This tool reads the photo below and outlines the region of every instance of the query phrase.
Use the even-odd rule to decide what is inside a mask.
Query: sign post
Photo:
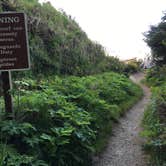
[[[1,76],[5,102],[5,108],[6,112],[13,112],[12,102],[12,98],[9,92],[12,87],[11,84],[11,71],[22,70],[30,69],[29,68],[30,65],[28,44],[27,33],[27,27],[26,18],[24,13],[12,12],[6,12],[4,13],[0,13],[0,71],[2,71]]]
[[[4,96],[5,104],[5,109],[7,113],[11,113],[13,112],[13,108],[12,97],[10,94],[10,90],[12,89],[11,80],[11,75],[10,71],[4,71],[4,73],[3,71],[1,75],[2,79],[2,84]]]

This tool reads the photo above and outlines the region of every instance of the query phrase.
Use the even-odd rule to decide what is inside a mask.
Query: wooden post
[[[13,111],[13,109],[12,96],[11,96],[9,91],[12,89],[11,80],[11,75],[10,71],[4,71],[1,73],[2,83],[3,91],[5,103],[5,109],[6,113],[12,113]]]

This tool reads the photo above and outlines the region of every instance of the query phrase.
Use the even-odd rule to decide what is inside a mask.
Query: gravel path
[[[150,91],[146,86],[142,85],[140,83],[140,80],[144,78],[144,74],[142,73],[137,73],[139,74],[132,75],[131,78],[134,82],[139,84],[141,85],[142,88],[144,92],[144,96],[141,101],[140,101],[132,108],[125,114],[125,116],[120,119],[118,124],[115,125],[113,129],[113,134],[110,139],[107,147],[105,151],[99,156],[94,157],[94,166],[147,166],[146,161],[146,156],[143,151],[141,146],[143,142],[142,138],[140,138],[139,133],[141,130],[140,124],[143,116],[144,109],[149,101],[150,95]]]

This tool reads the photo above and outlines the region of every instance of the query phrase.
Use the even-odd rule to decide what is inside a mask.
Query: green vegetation
[[[147,84],[152,87],[152,95],[151,100],[147,109],[144,116],[143,122],[144,130],[142,133],[143,136],[147,138],[147,142],[145,145],[146,150],[148,151],[151,156],[151,165],[154,166],[165,166],[166,164],[166,66],[162,66],[164,67],[156,67],[152,69],[149,70],[147,74]]]
[[[0,0],[0,11],[22,11],[26,13],[28,18],[28,26],[29,40],[31,60],[31,70],[24,73],[24,75],[29,76],[48,75],[79,75],[77,76],[87,75],[111,71],[120,72],[124,71],[124,64],[120,62],[117,58],[111,57],[106,55],[104,48],[100,44],[90,41],[87,36],[81,29],[77,23],[71,17],[66,15],[64,12],[60,12],[53,8],[49,2],[45,3],[42,5],[36,0]],[[15,76],[23,75],[23,73],[23,72],[16,72]]]
[[[136,73],[141,71],[141,67],[142,61],[140,60],[133,59],[129,61],[128,61],[126,65],[125,63],[125,67],[124,71],[129,74],[131,74]]]
[[[145,34],[146,39],[145,40],[149,47],[151,48],[153,61],[155,64],[160,65],[166,64],[166,53],[165,55],[166,49],[166,12],[162,18],[161,22],[156,26],[151,26],[150,30],[147,32]]]
[[[146,40],[145,40],[150,47],[152,51],[152,58],[155,65],[152,69],[149,70],[147,74],[146,83],[150,86],[151,86],[152,91],[152,95],[150,103],[146,110],[143,122],[144,129],[143,136],[147,137],[147,142],[145,146],[151,156],[151,165],[154,166],[165,166],[166,164],[166,53],[166,18],[166,13],[165,13],[160,23],[156,26],[151,26],[151,29],[146,33],[145,34]]]
[[[116,58],[107,56],[104,49],[100,44],[90,41],[87,36],[73,19],[64,12],[60,12],[53,8],[49,2],[42,5],[36,0],[0,0],[0,11],[11,11],[26,12],[28,19],[28,28],[30,49],[31,61],[31,70],[23,72],[13,72],[14,80],[14,88],[9,92],[13,95],[14,101],[14,111],[11,115],[4,112],[4,104],[2,98],[0,98],[0,166],[81,166],[87,166],[91,165],[92,155],[101,151],[106,144],[107,138],[111,132],[112,122],[116,122],[120,116],[136,102],[142,95],[141,89],[121,73],[128,74],[123,63]]]
[[[41,165],[46,166],[46,165],[71,166],[86,166],[91,165],[91,155],[100,151],[106,144],[106,138],[111,132],[112,122],[117,120],[121,114],[123,114],[142,95],[140,88],[123,75],[112,73],[106,73],[94,76],[79,77],[71,76],[66,78],[52,77],[40,81],[32,80],[27,80],[15,81],[12,93],[14,97],[15,109],[14,115],[6,115],[2,112],[0,124],[0,139],[1,145],[0,161],[2,166],[22,165],[31,166]]]

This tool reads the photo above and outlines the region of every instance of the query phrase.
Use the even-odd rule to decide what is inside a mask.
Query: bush
[[[125,65],[125,69],[124,70],[125,72],[130,74],[139,72],[140,70],[141,72],[141,61],[138,61],[134,60]]]
[[[105,72],[114,71],[119,72],[123,72],[123,64],[117,58],[106,56],[105,49],[99,44],[90,40],[86,34],[74,20],[64,12],[60,12],[55,9],[49,2],[41,4],[36,0],[0,0],[0,9],[2,12],[11,11],[25,12],[27,14],[28,26],[29,44],[31,59],[31,70],[23,72],[15,72],[14,77],[20,78],[20,75],[38,77],[39,74],[44,76],[53,75],[74,75],[81,76],[95,74]]]
[[[166,78],[166,74],[165,67],[160,68],[156,67],[148,71],[147,78],[147,80],[148,84],[152,86],[152,96],[151,101],[145,112],[145,113],[143,121],[144,130],[142,133],[143,136],[147,138],[147,143],[145,144],[145,148],[149,153],[151,156],[151,162],[153,166],[165,166],[166,164],[166,84],[165,82]]]
[[[147,71],[146,82],[151,86],[159,86],[166,82],[166,65],[164,65],[161,67],[156,66],[152,68]]]
[[[100,151],[105,145],[107,137],[111,131],[112,121],[116,121],[125,110],[126,109],[130,107],[142,94],[139,87],[135,85],[123,75],[112,73],[106,73],[101,75],[82,77],[75,77],[73,76],[65,78],[53,77],[43,80],[39,82],[32,80],[15,81],[14,88],[16,89],[11,92],[15,97],[15,111],[12,119],[8,120],[5,116],[1,116],[0,128],[1,132],[0,142],[8,147],[12,147],[18,154],[16,160],[13,152],[9,155],[6,153],[9,158],[6,162],[12,161],[14,165],[17,158],[26,158],[27,164],[23,165],[32,165],[36,166],[34,163],[40,162],[46,165],[73,166],[86,166],[91,165],[91,155]],[[6,157],[3,157],[2,162],[6,161]]]

